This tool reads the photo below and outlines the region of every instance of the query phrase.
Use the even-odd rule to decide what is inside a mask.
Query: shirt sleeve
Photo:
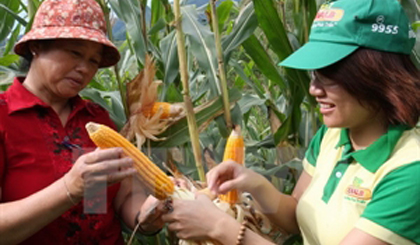
[[[1,118],[5,118],[6,112],[5,114],[6,108],[6,107],[1,105],[4,105],[5,103],[4,97],[1,97],[0,100],[0,187],[1,189],[4,178],[5,170],[6,159],[5,142],[5,133],[4,119],[2,121]],[[0,193],[0,198],[1,196],[1,191]],[[0,200],[1,202],[1,197]]]
[[[1,189],[4,177],[4,173],[6,161],[5,158],[6,158],[5,151],[5,145],[3,135],[1,131],[0,132],[0,187]],[[1,191],[0,193],[1,194]],[[0,199],[1,201],[1,198]],[[0,196],[1,197],[1,195]]]
[[[356,224],[357,228],[369,234],[392,244],[420,244],[420,200],[419,196],[420,190],[420,161],[417,161],[403,166],[393,171],[382,179],[373,192],[372,199],[362,214],[361,218]]]
[[[305,158],[303,161],[303,166],[305,171],[312,176],[313,175],[319,153],[322,140],[328,128],[324,125],[317,131],[317,132],[312,139],[309,145],[308,149],[305,154]]]

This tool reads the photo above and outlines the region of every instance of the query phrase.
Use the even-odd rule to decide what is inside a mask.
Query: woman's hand
[[[108,185],[112,185],[121,181],[125,178],[136,173],[136,169],[132,168],[133,164],[133,159],[121,156],[123,152],[121,148],[111,148],[102,150],[98,149],[92,152],[80,156],[70,171],[63,177],[67,186],[68,190],[73,197],[79,199],[83,196],[85,189],[104,182]]]
[[[252,194],[261,186],[266,182],[267,182],[265,178],[257,173],[233,161],[229,160],[224,162],[223,162],[208,172],[207,175],[208,188],[216,195],[220,194],[224,194],[233,189],[237,189],[241,191],[246,191]]]
[[[163,227],[164,223],[165,223],[162,219],[162,215],[168,211],[165,207],[165,203],[161,201],[150,195],[149,195],[141,207],[139,216],[137,217],[137,221],[140,225],[140,230],[144,233],[154,233]]]
[[[168,212],[168,208],[171,204],[167,201],[161,201],[150,194],[143,203],[137,216],[135,224],[140,224],[140,233],[145,233],[146,235],[150,233],[154,233],[163,227],[165,223],[162,219],[162,215]],[[180,179],[169,177],[174,184],[179,187],[186,188],[188,184],[184,179]]]
[[[237,223],[232,217],[218,209],[206,195],[197,195],[196,200],[173,200],[173,210],[170,212],[162,216],[163,221],[168,223],[168,229],[175,232],[178,238],[186,240],[205,240],[214,239],[222,233],[225,233],[226,226],[222,225],[229,221],[233,221],[233,223]]]

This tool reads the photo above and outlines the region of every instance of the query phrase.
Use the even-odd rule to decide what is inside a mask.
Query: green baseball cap
[[[325,67],[335,63],[346,57],[361,47],[390,52],[409,54],[414,46],[416,35],[411,28],[409,20],[400,4],[397,0],[339,0],[328,2],[322,5],[313,22],[308,42],[278,65],[298,69],[314,70]]]

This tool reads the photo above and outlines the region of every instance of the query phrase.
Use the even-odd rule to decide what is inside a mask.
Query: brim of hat
[[[353,45],[328,42],[310,41],[307,43],[279,64],[281,66],[297,69],[308,70],[314,70],[323,68],[333,64],[341,60],[349,55],[359,48],[359,46]]]
[[[101,32],[97,30],[91,29],[84,27],[73,26],[71,27],[53,27],[35,28],[23,36],[21,40],[16,44],[14,48],[14,52],[19,55],[25,57],[31,54],[28,45],[29,41],[38,40],[65,39],[78,39],[91,41],[99,43],[104,45],[104,49],[102,59],[99,65],[100,68],[112,66],[116,64],[120,59],[120,55],[118,50],[116,46]],[[62,30],[66,29],[66,31]]]

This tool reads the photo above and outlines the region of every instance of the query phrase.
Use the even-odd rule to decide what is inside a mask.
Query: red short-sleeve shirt
[[[41,190],[60,178],[69,171],[74,163],[81,154],[94,150],[95,146],[89,138],[85,127],[86,123],[92,121],[114,127],[113,123],[104,109],[94,103],[83,100],[78,96],[71,99],[72,111],[65,126],[63,127],[58,116],[51,107],[30,92],[21,84],[24,78],[16,79],[13,84],[4,94],[0,94],[0,186],[2,190],[2,197],[0,202],[9,202],[21,199]],[[99,195],[88,202],[81,202],[67,211],[61,216],[21,244],[123,244],[121,233],[120,223],[114,212],[113,201],[119,189],[119,184],[107,188],[106,203],[106,214],[90,214],[84,213],[84,205],[97,205],[104,202],[104,195]]]

